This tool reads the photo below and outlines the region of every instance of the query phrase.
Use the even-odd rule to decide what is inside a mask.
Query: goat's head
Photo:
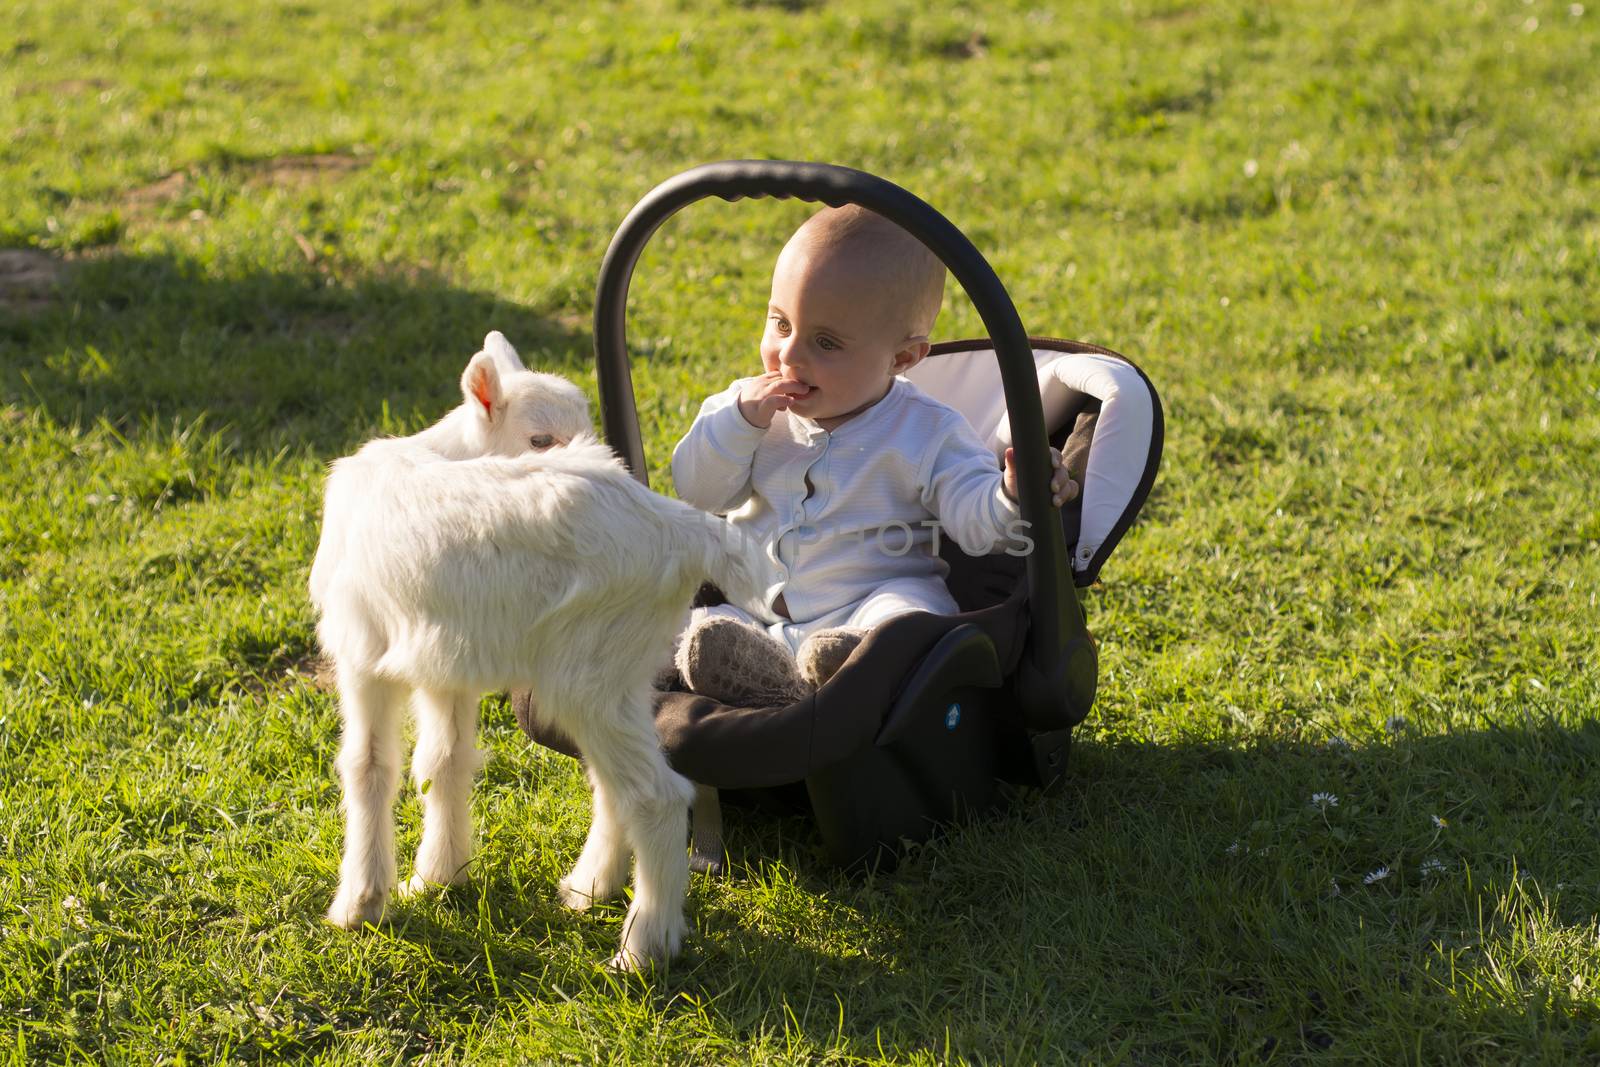
[[[593,433],[587,398],[577,386],[560,376],[528,370],[506,338],[496,330],[486,335],[483,350],[472,357],[463,374],[461,384],[469,415],[467,446],[479,454],[512,456],[569,443],[576,437]]]

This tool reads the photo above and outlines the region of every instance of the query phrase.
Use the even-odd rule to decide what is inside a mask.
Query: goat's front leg
[[[343,723],[341,748],[337,763],[343,784],[346,832],[339,888],[326,916],[332,924],[345,929],[356,929],[381,917],[396,880],[394,809],[401,764],[401,734],[400,711],[404,694],[402,688],[341,664],[337,672]]]
[[[483,763],[483,754],[476,746],[479,701],[476,695],[438,690],[418,690],[413,699],[418,735],[413,761],[413,775],[422,798],[423,827],[413,875],[402,890],[408,894],[420,892],[430,885],[449,885],[465,881],[473,850],[470,798],[474,776]]]

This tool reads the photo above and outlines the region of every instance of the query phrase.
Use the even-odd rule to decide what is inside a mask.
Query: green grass
[[[935,15],[914,1],[564,4],[12,2],[0,27],[0,246],[49,252],[63,272],[54,291],[0,295],[0,1059],[153,1062],[314,1058],[328,1063],[570,1061],[1571,1063],[1600,1057],[1600,678],[1595,669],[1600,580],[1600,8],[1556,1],[991,4]],[[588,819],[576,766],[524,743],[503,703],[486,703],[487,768],[475,810],[484,842],[473,885],[396,911],[384,931],[349,937],[321,923],[337,865],[336,707],[308,676],[314,625],[305,592],[325,463],[374,433],[418,427],[451,406],[460,366],[490,327],[593,390],[587,334],[594,280],[610,231],[648,187],[691,164],[728,157],[820,158],[882,173],[939,206],[990,258],[1032,330],[1110,344],[1140,362],[1164,393],[1169,435],[1161,481],[1088,604],[1104,662],[1099,705],[1079,732],[1069,788],[915,850],[895,874],[853,880],[827,869],[804,822],[754,813],[732,827],[733,876],[692,885],[687,953],[648,982],[604,975],[622,914],[565,915],[552,893]],[[802,204],[702,203],[664,226],[642,261],[632,299],[635,381],[654,484],[702,396],[753,365],[768,270]],[[947,301],[940,336],[978,331],[960,294]],[[402,809],[402,849],[415,845],[417,804]]]

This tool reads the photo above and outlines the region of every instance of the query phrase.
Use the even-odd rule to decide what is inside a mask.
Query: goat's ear
[[[502,407],[503,401],[499,370],[494,359],[486,353],[479,353],[472,358],[463,375],[461,384],[464,397],[468,405],[480,413],[486,419],[492,420],[497,410]]]
[[[517,352],[504,335],[497,331],[490,331],[484,339],[483,352],[494,359],[502,374],[515,373],[526,369]]]

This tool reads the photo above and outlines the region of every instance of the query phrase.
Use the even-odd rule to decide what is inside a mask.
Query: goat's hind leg
[[[345,929],[356,929],[381,917],[396,880],[394,810],[401,765],[401,712],[404,688],[342,664],[337,668],[343,733],[337,764],[343,784],[343,804],[346,814],[346,830],[339,888],[326,916],[331,923]]]
[[[694,787],[667,764],[651,717],[647,688],[624,696],[609,712],[615,718],[600,729],[584,731],[589,735],[579,742],[590,765],[593,779],[606,794],[638,859],[634,900],[625,918],[621,949],[610,964],[616,969],[637,970],[675,955],[687,930],[683,909],[688,880],[686,845],[688,807]]]
[[[456,884],[466,880],[473,849],[473,832],[470,811],[470,799],[474,776],[483,763],[483,754],[476,746],[479,700],[473,693],[419,689],[412,699],[418,729],[412,769],[423,807],[423,827],[413,875],[402,889],[408,895],[424,891],[428,886]]]

